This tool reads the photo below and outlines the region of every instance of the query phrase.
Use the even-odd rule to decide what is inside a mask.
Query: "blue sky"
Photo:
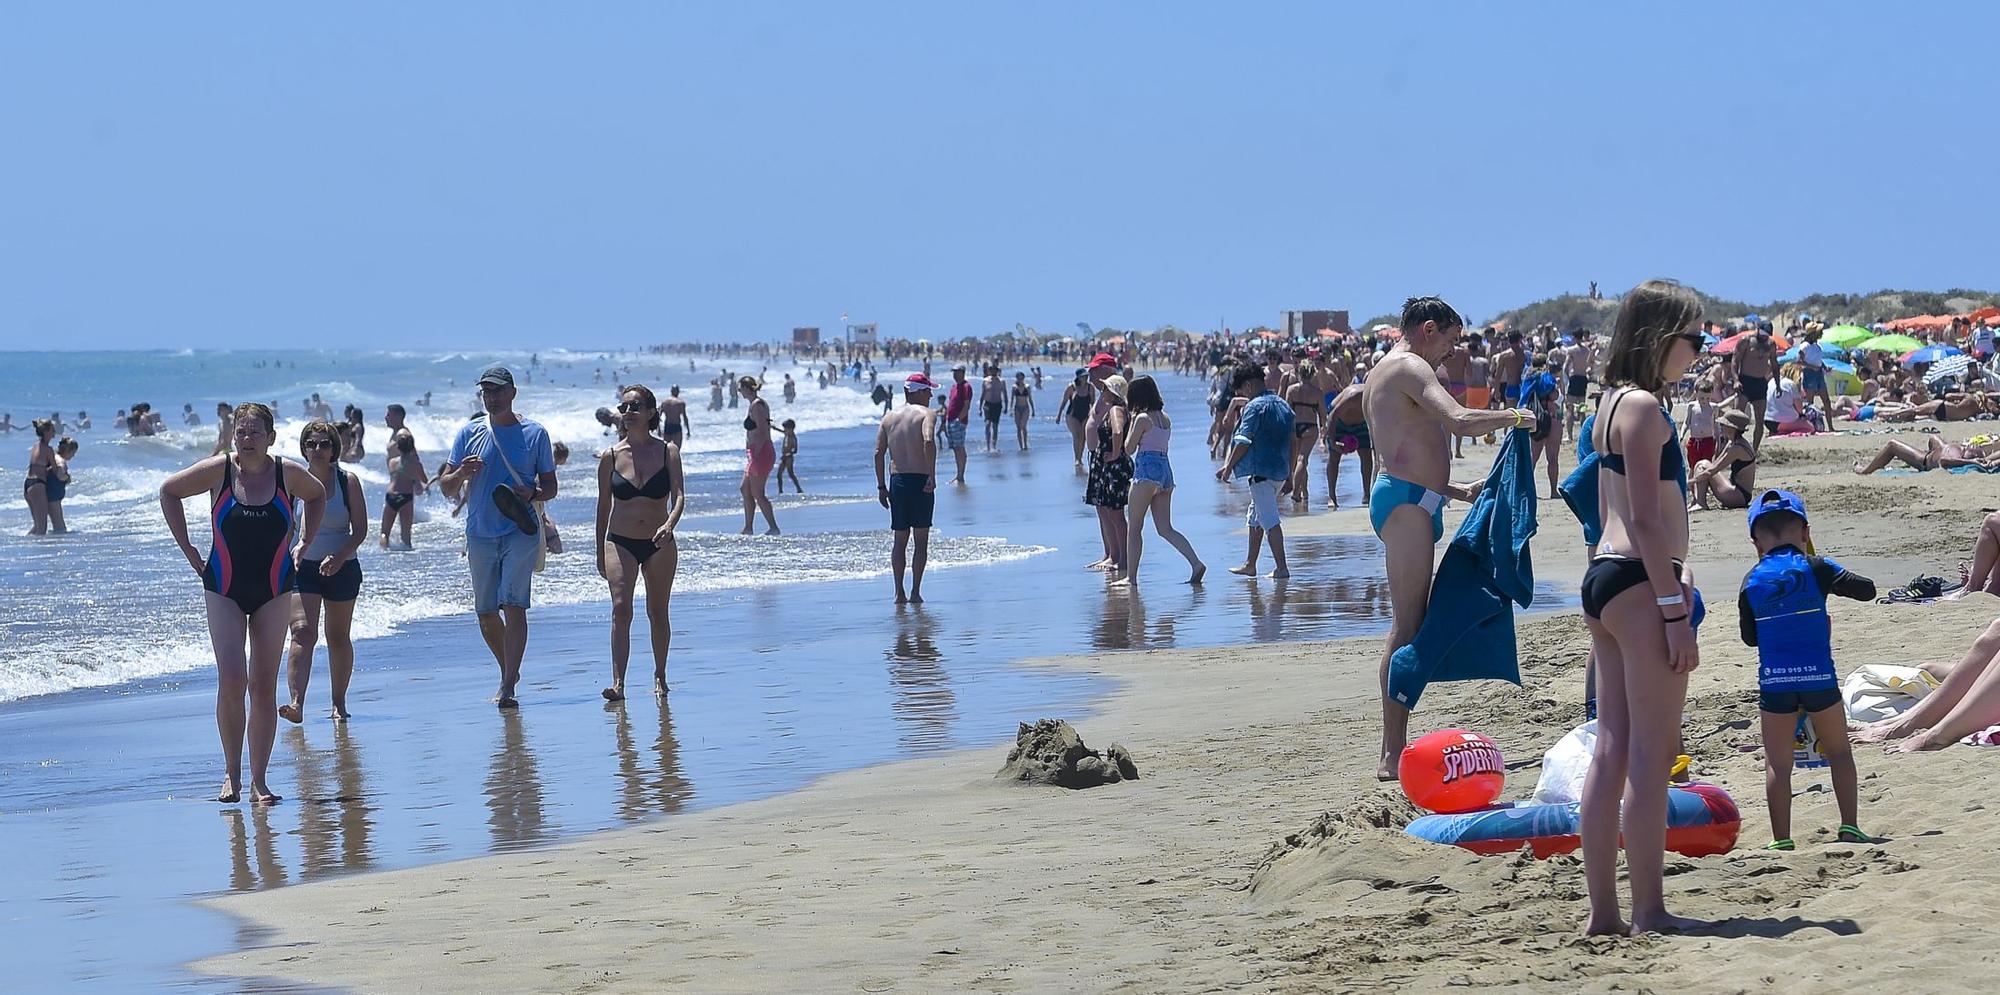
[[[617,345],[667,340],[782,337],[792,325],[836,326],[843,312],[910,336],[977,334],[1005,328],[1273,323],[1284,307],[1347,307],[1359,318],[1392,309],[1409,293],[1441,293],[1475,316],[1598,281],[1609,292],[1659,274],[1750,301],[1830,291],[1998,285],[2000,64],[1989,53],[2000,15],[1988,4],[700,4],[638,3],[14,4],[0,23],[0,339],[7,347]]]

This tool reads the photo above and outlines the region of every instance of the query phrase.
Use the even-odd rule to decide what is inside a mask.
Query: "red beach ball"
[[[1408,798],[1422,808],[1438,813],[1463,813],[1490,806],[1502,793],[1505,778],[1503,757],[1496,743],[1481,733],[1452,729],[1430,733],[1409,744],[1400,756],[1398,770],[1400,783]]]

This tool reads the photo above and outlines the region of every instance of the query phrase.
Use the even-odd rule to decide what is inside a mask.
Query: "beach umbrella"
[[[1889,352],[1901,355],[1923,347],[1924,343],[1910,336],[1897,334],[1877,335],[1852,347],[1855,351],[1872,351]]]
[[[1973,359],[1968,355],[1954,350],[1955,355],[1945,357],[1935,362],[1924,377],[1926,383],[1934,384],[1942,381],[1960,378],[1973,364]]]
[[[1857,325],[1845,324],[1828,329],[1822,336],[1822,342],[1848,348],[1874,337],[1876,333],[1866,328]]]
[[[1837,359],[1826,359],[1825,363],[1829,387],[1832,393],[1838,395],[1859,395],[1862,391],[1861,379],[1852,364]]]
[[[1901,361],[1904,369],[1911,369],[1920,364],[1935,363],[1948,357],[1962,355],[1963,351],[1955,347],[1943,345],[1929,345],[1914,350],[1903,355]]]
[[[1846,358],[1849,350],[1838,346],[1827,345],[1822,341],[1822,349],[1823,357]],[[1788,363],[1798,361],[1804,345],[1799,343],[1779,356],[1780,362]]]

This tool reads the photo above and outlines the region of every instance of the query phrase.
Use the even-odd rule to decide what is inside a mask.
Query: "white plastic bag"
[[[1541,772],[1533,797],[1536,802],[1548,804],[1566,804],[1580,801],[1583,784],[1592,760],[1597,736],[1596,720],[1592,719],[1572,730],[1545,753]]]
[[[1939,685],[1938,679],[1918,668],[1896,665],[1860,665],[1844,679],[1841,690],[1848,718],[1863,723],[1873,722],[1899,715],[1925,697]]]

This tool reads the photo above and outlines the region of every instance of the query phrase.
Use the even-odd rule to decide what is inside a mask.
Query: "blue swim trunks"
[[[1433,543],[1441,539],[1444,532],[1442,509],[1447,499],[1445,495],[1394,477],[1385,472],[1377,475],[1370,497],[1370,520],[1375,534],[1380,537],[1391,513],[1396,507],[1406,504],[1415,505],[1430,513],[1433,525]]]

